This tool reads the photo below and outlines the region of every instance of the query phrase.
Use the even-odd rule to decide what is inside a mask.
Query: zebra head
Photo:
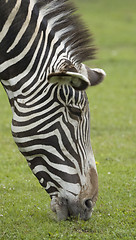
[[[18,146],[21,153],[25,156],[32,171],[39,181],[39,182],[51,197],[51,208],[57,215],[58,220],[64,220],[71,216],[78,216],[82,219],[86,220],[90,218],[98,195],[98,179],[95,161],[90,141],[90,114],[89,105],[85,89],[89,85],[95,85],[102,81],[105,74],[103,70],[99,69],[90,69],[82,63],[79,68],[76,69],[76,64],[73,73],[71,68],[64,71],[57,71],[46,76],[50,83],[47,82],[42,92],[34,97],[30,96],[29,102],[24,103],[24,99],[18,99],[16,103],[16,113],[14,113],[12,123],[12,133],[15,141]]]
[[[105,73],[102,69],[91,69],[82,63],[78,71],[77,71],[74,66],[68,65],[68,61],[66,61],[65,66],[67,65],[67,72],[66,69],[59,72],[50,74],[48,78],[50,82],[56,83],[61,86],[57,86],[57,96],[59,100],[61,115],[59,122],[56,125],[57,134],[54,135],[59,143],[59,151],[61,152],[62,162],[57,167],[59,173],[55,175],[56,181],[59,186],[51,195],[52,200],[51,205],[52,210],[57,213],[58,220],[65,220],[69,216],[78,216],[82,219],[86,220],[90,218],[98,196],[98,179],[95,161],[90,141],[90,113],[88,100],[85,90],[88,86],[92,86],[98,84],[103,80]]]

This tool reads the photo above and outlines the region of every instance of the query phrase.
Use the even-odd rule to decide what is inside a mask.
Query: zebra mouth
[[[74,201],[70,201],[67,199],[63,198],[53,197],[51,203],[51,207],[52,211],[56,213],[58,221],[66,220],[70,218],[77,217],[81,219],[86,221],[87,220],[91,217],[93,209],[93,205],[91,199],[86,199],[80,203],[80,202],[76,200]]]

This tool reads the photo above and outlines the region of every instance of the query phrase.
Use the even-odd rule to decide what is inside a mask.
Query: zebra
[[[1,82],[7,94],[12,111],[12,122],[11,127],[14,140],[20,151],[26,159],[29,166],[41,185],[51,197],[51,210],[56,213],[58,220],[65,220],[69,217],[79,217],[84,220],[88,220],[91,217],[93,209],[98,197],[98,176],[94,157],[90,140],[90,115],[88,99],[85,91],[87,87],[96,85],[104,79],[105,73],[102,69],[91,69],[83,63],[84,61],[94,59],[96,49],[93,45],[92,35],[91,35],[75,12],[75,6],[68,0],[1,0],[0,5],[0,76]]]

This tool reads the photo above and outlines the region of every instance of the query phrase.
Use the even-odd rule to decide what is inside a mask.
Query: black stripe
[[[51,178],[49,174],[43,171],[41,171],[37,173],[34,175],[38,178],[39,182],[41,178],[44,178],[45,180],[42,185],[42,183],[39,183],[44,187],[46,188],[47,182],[49,181],[53,183],[54,183],[55,186],[59,188],[61,188],[61,187],[55,180]]]
[[[80,180],[78,174],[74,174],[72,175],[65,172],[62,172],[59,167],[59,163],[58,162],[56,168],[53,167],[48,164],[47,163],[46,161],[41,158],[43,157],[37,157],[30,161],[31,164],[30,167],[32,170],[37,166],[40,165],[42,165],[47,168],[48,172],[49,172],[59,177],[63,180],[70,183],[74,183],[75,184],[80,182]],[[63,165],[67,166],[65,165],[69,166],[68,164],[61,164]],[[75,168],[74,165],[73,168]],[[52,162],[51,160],[50,162]],[[44,172],[43,170],[42,172]]]
[[[5,4],[5,0],[0,0],[0,31],[1,31],[5,23],[8,18],[8,17],[10,14],[16,3],[16,0],[9,1],[6,3]]]

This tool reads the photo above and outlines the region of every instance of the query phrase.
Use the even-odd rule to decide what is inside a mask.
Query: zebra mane
[[[62,40],[63,38],[66,42],[66,44],[70,46],[71,56],[74,59],[75,63],[79,64],[82,62],[89,60],[94,59],[95,50],[96,50],[92,43],[93,43],[92,35],[88,31],[78,15],[76,14],[75,13],[76,9],[74,5],[68,0],[37,0],[36,6],[42,11],[43,15],[44,14],[47,21],[55,17],[57,17],[57,22],[55,23],[54,30],[58,31],[59,30],[64,29],[64,34],[62,34],[61,39]],[[69,29],[66,32],[65,29]]]

